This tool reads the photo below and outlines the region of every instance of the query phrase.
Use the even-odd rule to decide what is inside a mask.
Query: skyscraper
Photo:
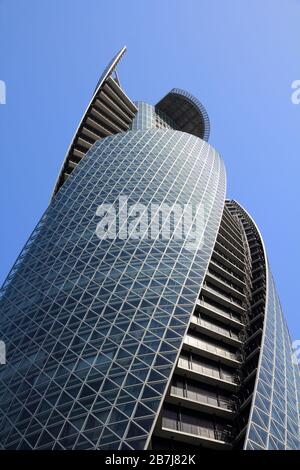
[[[124,53],[124,47],[103,73],[69,148],[56,184],[52,200],[9,274],[1,291],[0,339],[6,344],[6,365],[0,365],[0,447],[8,449],[299,449],[299,370],[293,365],[291,342],[270,271],[262,237],[252,218],[236,201],[226,199],[226,181],[224,164],[216,151],[207,142],[209,135],[209,120],[202,103],[184,91],[175,88],[153,106],[143,102],[132,103],[121,87],[114,69]]]

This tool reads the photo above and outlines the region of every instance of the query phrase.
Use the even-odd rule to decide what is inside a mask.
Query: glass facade
[[[260,362],[252,411],[249,421],[248,433],[245,447],[248,451],[252,449],[259,450],[265,449],[274,450],[283,450],[300,449],[299,432],[299,405],[297,393],[300,389],[299,376],[299,370],[293,365],[291,341],[287,326],[285,321],[272,274],[267,265],[267,276],[268,280],[267,291],[267,303],[265,317],[265,323]]]
[[[145,130],[153,128],[170,129],[176,129],[177,127],[174,121],[161,111],[160,110],[156,110],[154,106],[149,104],[142,101],[139,101],[134,103],[137,107],[138,111],[132,123],[132,130]]]
[[[186,449],[296,449],[300,449],[299,426],[299,370],[293,365],[291,342],[259,232],[250,216],[234,201],[225,201],[226,178],[223,160],[207,142],[210,126],[206,110],[196,98],[181,89],[173,89],[154,106],[141,101],[133,103],[122,90],[117,78],[111,78],[114,68],[125,51],[124,47],[115,57],[102,76],[69,148],[56,184],[52,201],[17,259],[0,292],[0,329],[7,363],[0,366],[0,449]],[[180,208],[184,223],[182,229],[174,211]],[[192,245],[187,243],[191,234],[195,238]]]
[[[1,408],[0,441],[3,448],[36,449],[86,449],[139,449],[144,448],[168,382],[204,276],[220,222],[225,197],[225,176],[223,164],[217,153],[206,143],[191,135],[173,130],[150,129],[127,132],[96,142],[57,194],[23,250],[2,291],[1,310],[1,332],[7,346],[7,366],[1,370]],[[202,244],[194,250],[187,250],[182,240],[140,239],[98,240],[96,229],[99,218],[96,214],[99,203],[115,204],[121,194],[128,197],[128,203],[158,203],[203,204],[205,211]]]

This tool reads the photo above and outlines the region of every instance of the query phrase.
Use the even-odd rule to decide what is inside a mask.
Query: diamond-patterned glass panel
[[[292,348],[291,341],[271,272],[268,265],[268,285],[267,292],[268,296],[266,305],[265,324],[257,382],[252,411],[249,418],[248,433],[244,449],[295,450],[300,449],[299,440],[299,404],[296,390],[300,390],[299,383],[299,371],[292,361]]]
[[[142,101],[138,101],[134,103],[137,106],[138,110],[134,118],[131,126],[132,130],[145,130],[153,128],[170,129],[177,129],[175,122],[164,113],[158,109],[151,105]]]
[[[18,258],[1,291],[0,331],[7,348],[7,365],[0,368],[0,447],[8,449],[141,449],[145,447],[200,289],[217,233],[224,204],[225,176],[223,164],[218,155],[207,143],[191,135],[173,130],[150,129],[126,132],[96,142],[58,192]],[[119,196],[126,196],[129,204],[192,204],[204,207],[204,221],[198,242],[193,250],[187,249],[182,239],[147,238],[144,228],[137,238],[98,239],[96,229],[100,219],[96,212],[100,204],[117,204]]]

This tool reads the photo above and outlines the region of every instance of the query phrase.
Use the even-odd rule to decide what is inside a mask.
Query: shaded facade
[[[219,155],[207,142],[210,126],[206,111],[199,101],[182,90],[174,89],[155,105],[131,101],[121,88],[117,77],[113,78],[114,69],[124,52],[123,48],[112,61],[101,78],[69,148],[56,184],[52,201],[18,258],[1,291],[0,331],[6,346],[7,364],[0,367],[0,447],[7,449],[168,449],[176,448],[249,449],[299,449],[299,422],[297,388],[299,384],[299,371],[294,368],[291,357],[291,343],[268,266],[264,245],[255,223],[238,203],[226,200],[226,179],[224,165]],[[140,224],[132,238],[124,227],[121,214],[138,205],[146,210],[147,220],[151,220],[150,208],[176,205],[197,208],[186,216],[192,232],[200,208],[204,212],[191,250],[184,238],[155,236]],[[97,232],[100,217],[98,207],[115,207],[117,236],[100,239]],[[169,213],[167,220],[160,218],[160,225],[176,223]]]

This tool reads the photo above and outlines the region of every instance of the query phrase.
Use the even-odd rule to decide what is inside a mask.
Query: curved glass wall
[[[156,110],[154,106],[149,104],[142,101],[139,101],[134,103],[137,108],[137,113],[133,119],[131,129],[134,130],[146,130],[151,128],[172,129],[177,129],[176,123],[163,112],[158,109]]]
[[[291,340],[274,281],[268,262],[263,240],[255,223],[244,209],[236,201],[234,203],[238,211],[251,224],[262,247],[266,282],[265,295],[265,303],[263,325],[263,332],[253,397],[248,423],[244,449],[249,450],[295,450],[300,449],[300,430],[298,393],[300,381],[299,370],[292,362],[293,353]]]
[[[299,370],[293,365],[292,358],[293,352],[289,332],[285,321],[273,278],[268,265],[267,277],[268,281],[267,292],[268,296],[265,317],[265,326],[255,393],[249,421],[247,438],[245,444],[245,450],[260,450],[264,449],[273,450],[300,450],[299,431],[299,406],[297,394],[299,387]]]
[[[0,330],[7,347],[7,365],[0,370],[0,444],[5,449],[140,449],[145,447],[170,377],[207,268],[221,219],[225,193],[225,171],[220,157],[207,143],[192,135],[172,130],[151,129],[127,132],[103,139],[94,144],[57,194],[20,255],[1,292]],[[151,204],[182,205],[192,204],[203,209],[203,223],[192,250],[179,238],[149,237],[148,227],[136,224],[133,237],[126,236],[99,238],[101,216],[113,206],[118,217],[117,230],[123,226],[120,222],[124,207],[120,202],[119,196],[127,197],[128,207],[149,208]],[[196,213],[189,215],[190,223],[195,221]]]

